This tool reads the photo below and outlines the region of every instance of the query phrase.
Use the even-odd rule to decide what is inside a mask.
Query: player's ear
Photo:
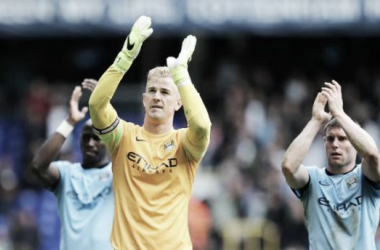
[[[178,111],[182,106],[182,102],[181,98],[178,98],[175,106],[175,111]]]

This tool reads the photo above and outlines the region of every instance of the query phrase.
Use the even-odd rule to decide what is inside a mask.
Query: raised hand
[[[134,60],[138,55],[140,51],[143,42],[153,33],[153,29],[151,27],[151,18],[146,16],[140,16],[133,26],[130,33],[126,39],[122,49],[116,58],[114,64],[120,71],[125,73],[129,68]]]
[[[333,83],[325,82],[325,87],[322,87],[322,91],[321,92],[328,100],[329,107],[330,113],[334,116],[339,113],[344,111],[343,110],[343,101],[342,97],[341,86],[334,80],[331,82]]]
[[[191,59],[193,52],[194,52],[197,40],[195,36],[189,35],[183,41],[182,45],[181,50],[178,57],[176,58],[172,57],[168,57],[167,60],[167,65],[171,72],[174,82],[178,85],[182,84],[188,81],[190,81],[190,77],[188,73],[188,63]]]
[[[82,91],[80,86],[76,86],[73,91],[70,101],[70,110],[68,120],[73,126],[85,118],[86,114],[88,111],[88,107],[83,107],[80,111],[79,108],[79,101],[82,95]]]
[[[315,99],[312,110],[312,117],[322,123],[326,123],[331,118],[331,114],[326,112],[325,109],[326,105],[328,101],[327,97],[321,93],[318,93],[317,97]]]
[[[133,26],[132,29],[125,42],[122,50],[132,59],[136,58],[141,48],[143,42],[153,33],[153,29],[151,27],[151,18],[146,16],[140,16]]]
[[[82,83],[81,84],[83,89],[87,89],[88,90],[92,93],[94,90],[98,82],[96,81],[98,80],[92,79],[84,79]]]

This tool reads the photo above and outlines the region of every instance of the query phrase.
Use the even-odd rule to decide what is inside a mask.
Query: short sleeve
[[[54,186],[51,190],[56,197],[60,196],[61,193],[69,175],[70,167],[71,163],[67,161],[57,161],[52,163],[52,167],[57,168],[60,174],[60,179],[55,187]]]

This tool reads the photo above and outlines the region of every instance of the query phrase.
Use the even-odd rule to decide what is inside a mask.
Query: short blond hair
[[[147,79],[148,83],[153,77],[171,77],[171,74],[169,68],[165,66],[159,66],[152,69],[148,72]]]
[[[342,127],[339,122],[338,122],[336,118],[332,117],[327,123],[324,127],[324,132],[325,136],[328,129],[333,127],[336,128],[340,128]]]

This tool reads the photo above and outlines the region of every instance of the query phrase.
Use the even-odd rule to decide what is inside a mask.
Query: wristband
[[[65,120],[62,121],[62,122],[56,130],[55,132],[59,133],[60,134],[66,138],[68,137],[73,130],[74,128],[74,126],[67,122],[66,118]]]

